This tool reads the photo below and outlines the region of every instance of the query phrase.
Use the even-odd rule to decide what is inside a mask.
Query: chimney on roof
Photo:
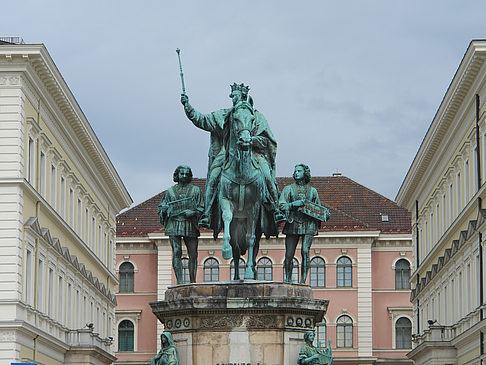
[[[332,175],[333,177],[342,176],[341,172],[334,172]]]

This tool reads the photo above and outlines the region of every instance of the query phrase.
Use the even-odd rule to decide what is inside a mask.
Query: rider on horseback
[[[205,210],[200,222],[200,226],[211,227],[216,235],[221,230],[221,221],[218,215],[212,214],[215,210],[215,202],[222,169],[226,162],[225,136],[232,108],[218,110],[209,114],[203,114],[197,111],[190,105],[188,96],[183,92],[181,99],[187,117],[197,127],[211,133],[208,167],[205,194]],[[265,118],[262,114],[255,110],[255,132],[252,139],[253,154],[264,177],[266,190],[264,203],[267,211],[275,211],[275,217],[278,223],[284,218],[278,207],[279,192],[275,176],[275,159],[277,144]],[[230,96],[234,107],[242,102],[247,102],[249,87],[242,84],[233,83]],[[253,101],[250,96],[249,102],[253,106]]]

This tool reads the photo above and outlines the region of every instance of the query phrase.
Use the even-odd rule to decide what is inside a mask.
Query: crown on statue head
[[[240,91],[243,97],[244,98],[246,99],[248,95],[249,90],[250,90],[249,86],[246,86],[242,83],[238,85],[239,84],[233,83],[235,84],[231,85],[231,90],[234,91],[236,90]]]

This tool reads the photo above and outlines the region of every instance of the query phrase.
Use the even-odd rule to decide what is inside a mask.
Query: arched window
[[[239,275],[240,279],[243,279],[245,274],[246,266],[245,262],[241,257],[239,260],[239,267],[238,265],[239,271]],[[233,280],[235,272],[234,261],[232,258],[230,265],[230,280]]]
[[[323,321],[319,323],[316,324],[316,346],[321,347],[327,347],[326,338],[326,322],[324,318]]]
[[[208,258],[204,263],[204,281],[207,282],[219,281],[219,264],[217,260],[213,258]]]
[[[395,325],[396,343],[396,349],[411,349],[411,343],[412,327],[411,322],[407,317],[402,317],[397,320]]]
[[[395,267],[395,289],[410,289],[410,282],[409,284],[410,276],[410,265],[408,261],[404,259],[401,259],[396,262]]]
[[[273,276],[272,273],[272,264],[269,258],[264,257],[257,261],[257,280],[267,280],[271,281]]]
[[[189,259],[187,258],[182,258],[182,266],[183,282],[181,283],[185,284],[190,283],[189,269],[188,265],[189,263]]]
[[[352,319],[348,316],[344,315],[339,317],[337,321],[337,347],[344,348],[353,348],[353,324]]]
[[[123,320],[118,327],[118,351],[134,351],[134,326],[132,322],[128,320]]]
[[[134,267],[132,263],[128,262],[125,262],[120,265],[119,270],[120,277],[119,290],[121,292],[133,292],[134,290]]]
[[[315,257],[311,260],[310,267],[310,286],[313,287],[325,287],[325,263],[323,259],[319,257]]]
[[[344,257],[339,258],[337,262],[337,287],[351,287],[352,285],[352,265],[351,261],[348,257],[342,256]]]
[[[297,259],[295,257],[293,260],[293,264],[291,282],[294,283],[299,283],[299,263]],[[283,271],[283,279],[284,281],[286,277],[285,272],[285,268]]]

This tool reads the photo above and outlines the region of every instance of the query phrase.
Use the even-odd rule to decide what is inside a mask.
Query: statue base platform
[[[314,300],[312,289],[306,285],[264,281],[242,280],[240,281],[189,284],[170,287],[165,294],[165,300],[150,303],[153,312],[164,326],[166,331],[172,334],[180,355],[181,365],[265,365],[296,364],[300,347],[304,344],[303,333],[313,329],[316,323],[321,321],[327,309],[328,300]]]

